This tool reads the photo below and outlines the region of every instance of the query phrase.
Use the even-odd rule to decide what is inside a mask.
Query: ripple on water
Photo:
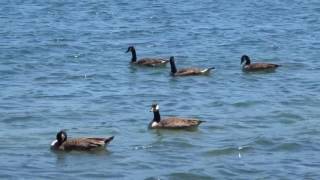
[[[180,139],[173,139],[169,141],[162,142],[161,145],[167,147],[165,146],[172,147],[176,147],[180,149],[180,148],[184,149],[182,148],[191,148],[195,146],[188,141]]]
[[[218,156],[233,155],[238,156],[240,159],[242,155],[240,154],[244,153],[249,152],[254,150],[254,148],[246,146],[244,147],[229,147],[217,149],[210,150],[205,152],[204,154],[207,156]]]
[[[210,180],[214,177],[207,175],[198,174],[194,173],[179,172],[175,173],[171,173],[167,175],[164,176],[168,178],[171,180],[179,180],[181,179],[188,180],[201,179],[206,180],[206,179]]]
[[[271,146],[275,145],[275,143],[272,139],[263,137],[259,137],[255,139],[254,143],[259,145],[266,146]]]
[[[297,122],[305,120],[305,118],[297,114],[291,113],[282,113],[280,114],[276,117],[274,118],[277,118],[281,123],[286,124],[293,124]]]
[[[256,100],[258,101],[254,101],[246,100],[248,101],[237,102],[232,104],[233,106],[241,108],[246,108],[253,107],[257,105],[265,103],[264,101],[260,101]]]
[[[317,153],[320,149],[319,112],[319,43],[319,10],[317,0],[296,2],[286,1],[246,1],[239,3],[228,1],[216,1],[212,3],[207,0],[197,1],[111,1],[77,1],[0,1],[0,32],[1,36],[0,45],[0,141],[0,179],[32,179],[36,176],[43,179],[62,177],[66,179],[191,179],[273,179],[298,179],[304,178],[319,179]],[[60,128],[71,129],[70,136],[115,135],[116,139],[108,147],[109,153],[69,153],[57,154],[50,151],[48,146]],[[128,45],[136,45],[138,57],[176,57],[177,68],[216,66],[217,71],[207,76],[187,77],[171,77],[169,64],[163,68],[143,68],[129,65],[131,54],[125,54]],[[195,117],[207,121],[197,129],[186,131],[147,130],[147,125],[153,116],[148,111],[153,100],[157,100],[164,115],[175,115],[183,117]],[[271,62],[283,65],[274,72],[249,73],[241,72],[240,57],[245,53],[252,56],[254,62]]]
[[[151,145],[134,145],[133,148],[133,150],[141,150],[150,149],[154,147]]]
[[[296,152],[300,150],[303,146],[299,143],[291,142],[293,143],[287,142],[285,143],[277,144],[276,146],[271,148],[270,150],[274,151],[272,152],[279,151],[294,152]]]
[[[33,122],[37,120],[41,120],[41,117],[38,116],[25,114],[26,115],[15,115],[12,117],[7,117],[1,121],[8,124],[17,124],[25,126],[24,124],[28,122]]]

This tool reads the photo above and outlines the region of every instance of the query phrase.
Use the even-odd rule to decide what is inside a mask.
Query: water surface
[[[320,101],[319,61],[320,37],[320,2],[314,0],[306,1],[252,1],[246,0],[242,2],[210,1],[205,0],[199,1],[94,1],[0,1],[0,128],[0,155],[0,179],[56,179],[60,177],[68,179],[255,179],[319,179],[320,126],[318,122]],[[137,68],[129,65],[130,54],[124,53],[129,45],[135,45],[139,57],[164,57],[175,56],[178,68],[191,66],[208,67],[215,66],[217,70],[211,76],[175,78],[169,76],[169,68]],[[59,129],[66,129],[70,137],[89,136],[116,136],[106,151],[95,153],[52,153],[48,147]],[[148,130],[147,126],[153,115],[148,111],[153,100],[160,104],[161,114],[197,118],[207,121],[195,131],[168,131]],[[243,73],[240,69],[240,56],[247,53],[252,59],[281,64],[280,68],[274,73]]]

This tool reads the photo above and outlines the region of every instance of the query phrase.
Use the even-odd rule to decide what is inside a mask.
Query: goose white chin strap
[[[54,140],[51,144],[51,146],[54,146],[57,142],[57,140]]]

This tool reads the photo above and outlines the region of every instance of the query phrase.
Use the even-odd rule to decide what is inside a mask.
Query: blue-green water
[[[104,1],[4,1],[0,3],[0,179],[190,179],[319,179],[320,127],[319,123],[320,89],[319,65],[320,33],[320,2],[315,0],[306,1],[298,0],[291,1],[285,0],[259,1],[251,0],[229,2],[220,0],[216,1]],[[128,63],[132,55],[124,53],[129,45],[135,45],[139,57],[164,57],[175,56],[178,67],[198,66],[202,67],[215,66],[217,70],[209,76],[176,78],[169,77],[169,67],[160,69],[131,67]],[[48,149],[59,129],[66,129],[70,137],[89,136],[116,136],[107,151],[98,153],[54,153]],[[153,100],[160,104],[161,114],[198,118],[206,121],[195,131],[160,131],[148,130],[147,126],[153,115],[148,111]],[[283,65],[275,73],[243,73],[240,68],[240,56],[246,53],[253,58]]]

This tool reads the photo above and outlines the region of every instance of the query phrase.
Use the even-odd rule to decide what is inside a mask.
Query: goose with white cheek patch
[[[175,63],[174,57],[172,55],[170,58],[171,71],[171,75],[174,76],[185,76],[204,75],[208,75],[212,69],[216,69],[213,67],[201,69],[199,68],[189,68],[177,69]]]
[[[195,128],[199,126],[203,121],[195,119],[184,118],[174,117],[170,117],[163,119],[162,120],[160,114],[159,109],[159,105],[157,104],[152,104],[151,110],[150,111],[154,113],[154,117],[152,121],[149,124],[149,128],[154,129],[186,129]]]
[[[138,60],[137,59],[136,51],[134,47],[135,46],[129,46],[127,51],[126,51],[127,53],[130,52],[132,53],[131,64],[144,66],[153,67],[165,66],[169,61],[167,59],[159,58],[142,58]]]
[[[65,131],[61,131],[57,133],[56,138],[51,144],[51,148],[52,150],[71,151],[73,150],[78,151],[88,151],[103,148],[105,148],[107,144],[109,144],[114,138],[114,136],[113,136],[106,138],[82,138],[68,139]]]
[[[249,57],[250,56],[244,55],[241,58],[241,63],[240,63],[242,66],[242,70],[245,71],[257,71],[270,70],[274,70],[278,67],[280,66],[280,65],[268,63],[251,63],[251,61]]]

